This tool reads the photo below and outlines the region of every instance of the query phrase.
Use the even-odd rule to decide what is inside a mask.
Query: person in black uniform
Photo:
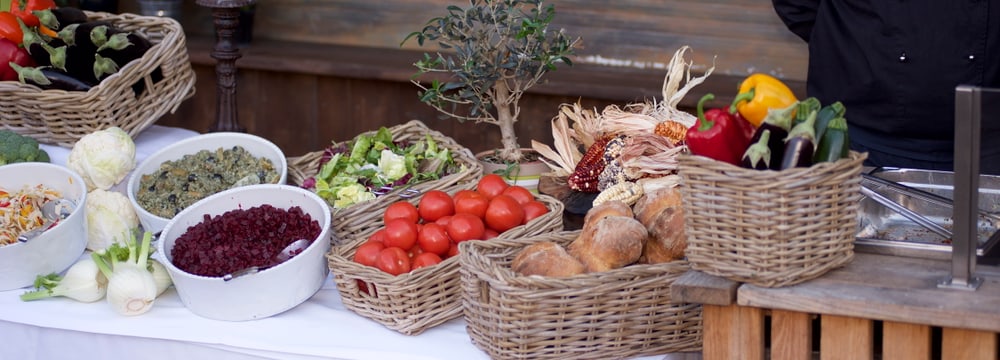
[[[824,104],[840,101],[846,106],[852,149],[870,153],[865,165],[952,171],[954,145],[955,89],[957,85],[972,85],[1000,89],[1000,0],[772,0],[775,11],[790,31],[808,43],[809,53],[807,95],[816,97]],[[989,117],[983,112],[980,173],[1000,174],[1000,116]]]

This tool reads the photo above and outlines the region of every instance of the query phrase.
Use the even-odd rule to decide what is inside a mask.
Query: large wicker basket
[[[78,139],[91,132],[117,126],[134,137],[168,112],[174,112],[184,100],[194,95],[195,75],[188,58],[184,30],[178,22],[168,17],[153,17],[130,14],[114,14],[99,12],[86,12],[90,20],[105,20],[124,30],[142,34],[154,44],[141,58],[129,63],[88,91],[43,90],[35,86],[13,81],[0,82],[0,127],[34,138],[42,143],[71,147]]]
[[[552,241],[566,246],[578,237],[580,231],[563,231],[523,239],[460,244],[461,278],[464,314],[468,332],[474,344],[493,358],[502,359],[615,359],[680,352],[700,351],[702,343],[702,313],[700,304],[672,303],[670,289],[672,283],[690,268],[684,260],[654,265],[633,265],[610,271],[559,278],[518,275],[511,270],[512,260],[522,248],[539,241]]]
[[[354,251],[367,240],[367,236],[348,238],[346,245],[333,247],[328,256],[329,266],[345,307],[402,334],[413,335],[462,315],[461,290],[459,275],[459,257],[451,257],[439,264],[397,276],[393,276],[375,268],[353,262]],[[471,242],[491,242],[503,239],[521,238],[563,230],[562,216],[564,207],[561,202],[547,195],[536,195],[537,199],[546,205],[549,212],[523,225],[507,230],[497,238],[485,241],[466,241]],[[373,228],[380,228],[385,224],[379,220],[368,220]],[[411,198],[411,202],[416,204],[420,198]]]
[[[456,163],[460,164],[464,169],[436,180],[425,181],[411,186],[398,188],[373,200],[360,203],[343,208],[331,208],[333,219],[331,224],[334,245],[352,238],[369,236],[381,226],[381,216],[387,206],[403,197],[412,198],[411,194],[415,189],[421,193],[432,190],[439,190],[447,192],[474,188],[482,175],[482,165],[474,156],[470,150],[458,144],[455,140],[429,128],[422,121],[412,120],[406,123],[389,128],[394,141],[417,141],[429,134],[439,147],[451,150]],[[305,180],[316,175],[321,167],[322,150],[297,157],[289,157],[288,162],[288,179],[289,183],[301,186]],[[374,130],[366,134],[375,134]]]
[[[700,156],[685,154],[678,157],[688,245],[686,255],[693,269],[733,280],[766,287],[777,287],[795,284],[815,278],[852,260],[859,204],[861,198],[860,185],[862,164],[868,153],[852,152],[848,158],[832,162],[819,163],[807,168],[796,168],[779,171],[746,169]]]

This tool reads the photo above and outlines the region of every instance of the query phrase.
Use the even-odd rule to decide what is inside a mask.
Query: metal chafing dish
[[[861,200],[856,239],[856,251],[863,252],[944,260],[951,259],[951,238],[940,234],[941,230],[951,231],[953,224],[951,203],[953,178],[953,172],[911,169],[877,168],[866,172],[862,184],[870,193]],[[1000,261],[1000,231],[1000,176],[981,175],[979,189],[979,210],[977,253],[980,263],[995,263]],[[936,232],[903,215],[907,209],[924,217],[939,228]],[[897,211],[875,200],[880,196],[893,202],[905,210]],[[893,182],[904,186],[895,186]]]

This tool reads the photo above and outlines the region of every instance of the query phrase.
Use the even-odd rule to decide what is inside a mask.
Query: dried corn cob
[[[655,134],[669,138],[673,143],[675,145],[682,143],[685,139],[688,128],[684,125],[678,122],[668,120],[659,123],[655,126],[654,131]]]
[[[606,146],[612,137],[604,137],[596,141],[585,153],[571,175],[567,179],[567,183],[570,188],[577,191],[586,192],[598,192],[599,177],[605,166],[604,154]]]
[[[628,205],[633,205],[643,194],[643,187],[635,182],[626,181],[622,181],[600,192],[593,202],[593,207],[607,201],[621,201]]]

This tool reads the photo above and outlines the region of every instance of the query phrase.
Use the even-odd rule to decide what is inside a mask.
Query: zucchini
[[[840,117],[845,117],[846,107],[839,101],[828,105],[819,110],[816,121],[815,129],[816,139],[822,139],[830,121],[835,118]]]
[[[833,162],[849,156],[850,146],[847,123],[845,118],[841,117],[836,117],[830,121],[823,135],[818,142],[816,151],[813,159],[814,163],[823,162]]]

